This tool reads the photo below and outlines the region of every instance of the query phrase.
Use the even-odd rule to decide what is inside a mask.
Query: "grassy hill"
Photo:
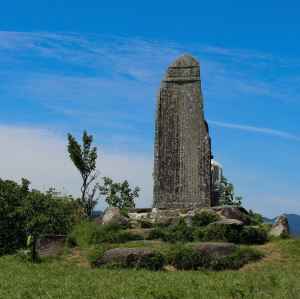
[[[0,261],[0,298],[58,298],[154,298],[159,299],[168,298],[172,299],[183,298],[298,298],[300,291],[300,238],[294,238],[285,240],[279,240],[262,245],[251,246],[263,251],[264,256],[261,260],[249,263],[240,270],[212,271],[206,269],[202,271],[167,271],[129,270],[91,269],[87,261],[87,257],[90,247],[77,247],[65,250],[50,261],[39,264],[35,264],[28,262],[23,262],[17,259],[12,260],[12,256],[1,256]],[[156,248],[163,245],[153,242],[144,244],[140,242],[139,246],[144,246]],[[121,246],[137,246],[130,242]]]
[[[300,235],[300,216],[296,214],[282,214],[286,216],[287,216],[290,229],[290,232],[292,236],[299,237]],[[270,219],[265,217],[264,220],[265,221],[274,223],[276,221],[277,217]]]

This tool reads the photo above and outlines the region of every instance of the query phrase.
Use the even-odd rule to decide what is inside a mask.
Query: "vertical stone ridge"
[[[157,94],[155,126],[154,165],[154,196],[153,203],[154,207],[161,208],[210,207],[210,141],[208,132],[205,125],[203,109],[203,100],[201,88],[199,61],[191,55],[185,54],[175,60],[168,68],[165,73]]]

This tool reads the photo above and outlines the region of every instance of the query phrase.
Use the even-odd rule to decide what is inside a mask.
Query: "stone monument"
[[[155,126],[154,169],[153,177],[154,179],[154,195],[153,204],[155,208],[164,208],[171,209],[209,207],[211,206],[210,195],[210,171],[211,149],[207,123],[204,119],[203,104],[203,100],[201,88],[199,61],[191,55],[185,54],[174,61],[167,69],[157,94]]]

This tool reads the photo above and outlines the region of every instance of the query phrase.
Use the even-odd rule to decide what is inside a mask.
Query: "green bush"
[[[149,221],[143,220],[137,220],[138,224],[139,222],[141,226],[141,228],[153,228],[154,226],[154,224]]]
[[[148,261],[144,261],[138,260],[135,264],[134,262],[133,268],[138,270],[143,269],[152,270],[154,270],[152,271],[161,269],[164,263],[164,258],[161,252],[156,252],[155,256],[151,257]]]
[[[199,267],[203,265],[203,263],[200,252],[194,249],[190,248],[186,248],[184,247],[180,244],[174,244],[171,249],[166,255],[166,261],[173,265],[175,267],[179,269],[189,270],[193,269],[197,269]]]
[[[128,209],[124,208],[119,210],[121,214],[122,215],[127,218],[129,218],[129,214]]]
[[[195,238],[194,235],[194,227],[189,227],[182,225],[175,225],[171,230],[171,231],[166,234],[166,240],[172,242],[170,243],[183,242],[193,242]]]
[[[155,228],[151,230],[146,238],[148,240],[158,239],[162,239],[162,240],[166,241],[165,234],[166,236],[166,230],[164,229],[159,228],[155,227]]]
[[[232,254],[228,256],[227,257],[224,263],[222,268],[233,269],[238,269],[248,262],[258,260],[262,258],[263,254],[258,250],[254,248],[249,247],[246,247],[242,248],[236,249],[236,251]]]
[[[250,224],[253,225],[261,225],[263,222],[263,216],[261,214],[255,213],[250,209],[248,213],[248,215],[247,215],[250,220]]]
[[[239,243],[242,244],[264,244],[267,240],[267,231],[262,227],[256,228],[249,226],[245,226],[241,232],[240,234]]]
[[[290,234],[289,234],[286,232],[282,232],[280,236],[280,239],[287,239],[291,238]]]
[[[94,222],[96,221],[89,221],[85,219],[73,227],[71,232],[68,237],[67,241],[67,245],[71,247],[75,245],[82,247],[88,246],[88,245],[92,243],[93,234],[98,230]]]
[[[195,215],[189,219],[192,221],[192,222],[194,226],[203,227],[204,227],[211,223],[219,221],[221,219],[219,215],[215,215],[211,213],[209,213],[205,211],[201,212],[202,213],[195,212]]]
[[[90,264],[92,268],[99,268],[101,265],[100,261],[102,256],[107,250],[111,249],[111,247],[107,244],[102,244],[94,247],[93,250],[89,253],[88,258]]]
[[[25,246],[26,237],[28,234],[32,235],[37,239],[40,235],[49,234],[68,234],[71,228],[75,223],[75,211],[76,207],[74,199],[70,196],[63,195],[51,188],[45,193],[33,189],[29,191],[30,182],[26,179],[22,179],[22,186],[12,181],[4,180],[0,179],[0,225],[1,229],[0,236],[0,255],[11,252],[12,253],[18,249]]]

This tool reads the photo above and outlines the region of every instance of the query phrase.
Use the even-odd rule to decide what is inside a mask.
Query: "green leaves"
[[[233,184],[227,182],[227,177],[226,179],[223,175],[222,178],[222,182],[220,200],[220,205],[236,205],[240,206],[242,201],[243,197],[235,197],[234,188]]]
[[[94,198],[98,189],[98,183],[95,184],[91,191],[89,191],[89,186],[91,182],[95,180],[98,176],[100,172],[96,170],[97,148],[93,147],[91,150],[91,146],[93,139],[93,135],[88,136],[87,132],[85,130],[83,133],[83,142],[82,147],[69,132],[68,134],[68,148],[69,156],[72,161],[82,176],[83,182],[81,189],[82,195],[81,202],[80,202],[84,209],[85,214],[90,217],[93,209],[98,201],[99,197]],[[93,170],[95,172],[92,174]]]
[[[10,180],[0,180],[0,254],[7,252],[13,252],[25,245],[25,239],[27,234],[31,234],[37,237],[44,234],[61,234],[68,233],[70,227],[74,224],[75,210],[75,202],[71,196],[63,195],[54,189],[50,189],[45,193],[35,190],[29,191],[29,186],[30,182],[26,179],[22,179],[22,186]]]
[[[103,177],[104,182],[104,186],[99,186],[100,194],[102,195],[106,195],[105,201],[110,205],[108,206],[112,206],[116,207],[121,210],[125,208],[131,208],[135,207],[134,198],[139,197],[138,191],[139,192],[140,191],[140,187],[134,187],[136,188],[132,191],[127,180],[125,180],[122,184],[118,183],[113,183],[113,180],[107,177]]]

